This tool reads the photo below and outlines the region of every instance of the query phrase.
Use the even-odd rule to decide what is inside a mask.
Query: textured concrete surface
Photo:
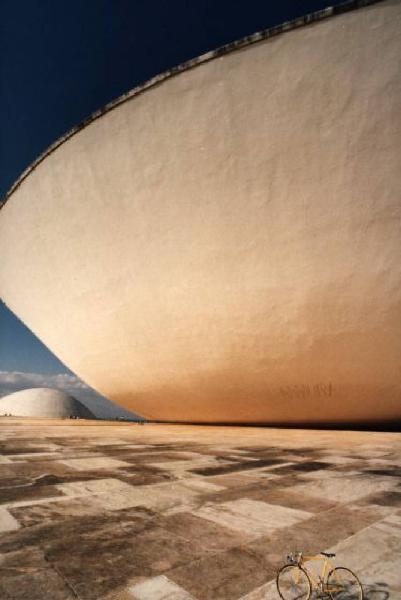
[[[210,60],[146,89],[83,128],[44,159],[11,195],[0,213],[0,293],[9,307],[77,374],[98,391],[144,416],[168,420],[261,421],[325,421],[401,418],[401,260],[400,214],[401,158],[401,1],[385,1],[289,31]]]
[[[401,600],[401,434],[393,433],[144,425],[1,418],[0,423],[0,456],[8,460],[0,462],[0,600],[161,600],[277,600],[274,577],[288,552],[301,549],[307,554],[330,550],[337,553],[336,563],[355,569],[363,582],[366,600]]]

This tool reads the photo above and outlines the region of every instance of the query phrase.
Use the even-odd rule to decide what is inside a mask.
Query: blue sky
[[[0,306],[0,370],[5,371],[22,371],[40,373],[47,375],[53,375],[64,372],[70,372],[30,331],[1,301]]]
[[[316,0],[283,0],[276,2],[260,0],[51,0],[0,0],[0,198],[4,196],[20,173],[55,140],[99,108],[140,83],[175,65],[244,36],[340,2]],[[97,406],[101,414],[117,414],[115,409],[71,373],[4,305],[0,302],[0,396],[14,390],[41,384],[66,389],[93,407]]]
[[[88,386],[73,373],[48,350],[40,341],[4,304],[0,301],[0,397],[19,390],[34,387],[50,387],[63,390],[77,398],[87,405],[98,417],[115,417],[119,416],[132,417],[132,413],[115,405]]]

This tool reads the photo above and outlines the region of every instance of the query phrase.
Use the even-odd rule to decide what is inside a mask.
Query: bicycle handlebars
[[[304,556],[301,551],[297,551],[290,553],[287,555],[287,559],[288,563],[293,564],[298,564],[302,563],[304,558],[308,559],[309,558]],[[321,555],[327,558],[333,558],[336,556],[334,553],[320,552],[317,556]],[[312,557],[308,557],[311,558],[314,558]]]

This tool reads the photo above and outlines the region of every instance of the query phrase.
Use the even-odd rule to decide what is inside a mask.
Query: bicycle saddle
[[[329,553],[321,552],[321,555],[323,555],[329,558],[332,558],[336,556],[337,555],[333,553]]]

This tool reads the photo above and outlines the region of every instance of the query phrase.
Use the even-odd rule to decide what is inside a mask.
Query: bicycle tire
[[[306,571],[298,565],[286,564],[278,572],[276,578],[276,585],[279,596],[283,600],[309,600],[311,596],[312,588],[310,579]],[[302,594],[299,578],[297,582],[295,576],[292,583],[293,587],[293,591],[292,595],[285,589],[284,580],[280,585],[280,576],[284,577],[285,572],[289,573],[290,570],[295,570],[302,574],[303,585],[306,589]]]
[[[359,579],[353,571],[345,567],[336,567],[329,572],[326,581],[326,588],[331,600],[363,600],[364,596],[363,591],[363,587]],[[335,574],[337,577],[336,581],[331,583],[331,585],[340,586],[337,590],[330,590],[330,578],[334,576]],[[348,582],[345,582],[344,577],[338,573],[341,572],[347,572]],[[349,580],[352,580],[353,589],[350,588]]]

